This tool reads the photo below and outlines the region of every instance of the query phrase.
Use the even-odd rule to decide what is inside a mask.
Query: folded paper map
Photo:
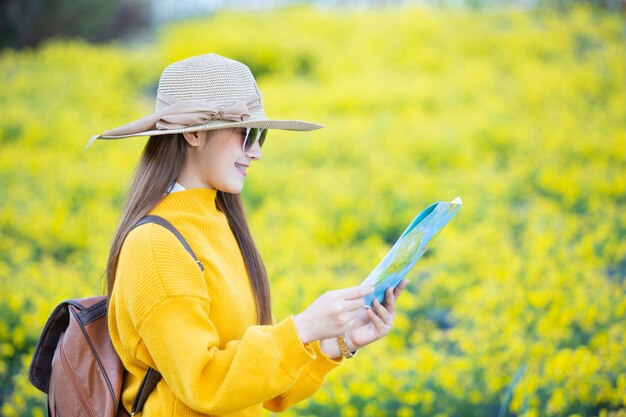
[[[365,307],[370,307],[375,297],[382,303],[387,288],[397,286],[427,250],[429,243],[433,240],[456,213],[462,204],[461,198],[457,197],[451,202],[435,202],[417,215],[384,258],[360,285],[375,285],[375,293],[365,297]]]

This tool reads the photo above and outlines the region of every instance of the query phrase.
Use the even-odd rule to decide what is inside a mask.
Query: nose
[[[253,160],[260,160],[262,157],[262,153],[261,148],[258,142],[258,141],[254,143],[254,144],[246,153],[245,155],[249,158]]]

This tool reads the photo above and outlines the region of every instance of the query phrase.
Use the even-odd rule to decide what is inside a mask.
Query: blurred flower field
[[[400,301],[394,332],[337,369],[313,398],[286,412],[285,416],[583,416],[626,417],[626,17],[580,7],[559,15],[548,12],[459,13],[413,9],[337,12],[295,8],[254,14],[224,13],[161,28],[150,41],[95,46],[76,40],[52,40],[35,50],[1,52],[0,198],[0,416],[44,416],[44,398],[26,379],[30,355],[47,315],[60,300],[103,292],[106,257],[120,211],[120,205],[145,139],[100,142],[83,152],[88,137],[151,112],[158,76],[168,62],[211,51],[246,62],[257,76],[268,116],[311,120],[327,125],[324,130],[307,133],[272,132],[263,149],[263,161],[252,167],[243,193],[253,233],[265,260],[272,284],[275,316],[279,319],[301,310],[326,290],[358,284],[379,261],[415,214],[432,202],[462,196],[465,205],[410,274],[412,281]]]

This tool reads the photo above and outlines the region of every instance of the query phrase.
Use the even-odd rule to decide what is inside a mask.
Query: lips
[[[248,175],[246,173],[246,168],[250,167],[248,166],[250,165],[235,163],[235,166],[242,174],[244,176]]]

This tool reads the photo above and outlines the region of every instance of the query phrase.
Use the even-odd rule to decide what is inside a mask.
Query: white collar
[[[168,193],[176,192],[178,191],[182,191],[186,190],[184,187],[177,182],[175,182],[170,188],[168,191]]]

